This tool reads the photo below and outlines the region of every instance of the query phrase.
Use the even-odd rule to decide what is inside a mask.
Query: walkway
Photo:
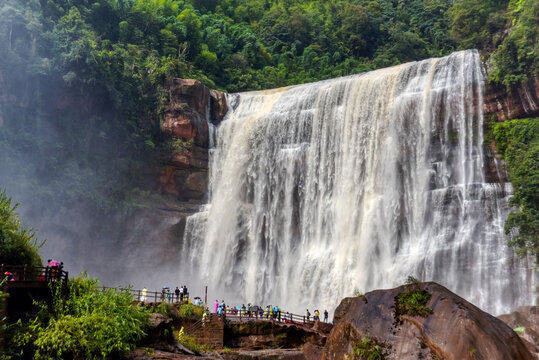
[[[317,328],[314,330],[326,332],[326,330],[321,330],[322,328],[331,330],[332,324],[321,321],[316,321],[313,316],[308,317],[305,315],[300,315],[287,312],[280,312],[277,316],[271,317],[260,308],[256,311],[252,311],[250,316],[245,310],[229,308],[223,318],[229,321],[233,322],[262,321],[271,322],[282,325],[294,325],[309,329]],[[163,295],[163,292],[151,291],[146,291],[145,297],[142,290],[127,288],[118,288],[102,287],[105,289],[114,289],[122,291],[130,291],[135,301],[139,301],[153,303],[178,303],[179,300],[171,288],[171,298],[168,298],[167,294]],[[184,301],[189,298],[189,293],[184,294]],[[204,322],[200,319],[199,324],[195,325],[196,329]],[[200,306],[204,304],[202,302]],[[214,316],[213,312],[211,315]]]

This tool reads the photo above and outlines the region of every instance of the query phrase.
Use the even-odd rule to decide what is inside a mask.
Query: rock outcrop
[[[509,119],[539,116],[539,79],[537,75],[532,75],[527,84],[513,87],[510,94],[505,87],[498,86],[491,84],[487,85],[483,104],[483,111],[486,120],[490,120],[494,115],[498,121],[503,121]]]
[[[344,299],[335,312],[335,326],[327,340],[322,359],[343,359],[353,353],[355,345],[364,342],[371,351],[379,351],[384,359],[498,359],[535,359],[515,332],[500,320],[484,312],[470,303],[436,283],[419,283],[393,289],[372,291],[361,297]],[[413,292],[428,292],[430,296],[424,305],[431,309],[431,313],[425,310],[422,316],[396,310],[396,300],[399,295],[408,291]]]
[[[163,120],[161,128],[164,137],[170,140],[170,149],[164,156],[164,166],[159,179],[158,192],[173,196],[182,201],[205,200],[208,184],[208,149],[210,141],[210,127],[219,124],[226,114],[228,107],[225,94],[216,90],[211,90],[198,80],[175,78],[168,87],[169,99],[164,109]]]
[[[517,333],[521,338],[529,351],[539,359],[539,306],[522,306],[512,313],[499,316],[497,317],[513,329],[518,329]]]
[[[234,348],[251,349],[253,350],[271,348],[282,348],[286,349],[297,348],[309,343],[317,347],[321,347],[325,345],[326,337],[324,333],[316,330],[294,325],[275,322],[263,321],[257,322],[253,321],[245,322],[228,322],[225,332],[225,345]]]

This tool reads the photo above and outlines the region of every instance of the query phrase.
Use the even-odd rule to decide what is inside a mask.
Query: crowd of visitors
[[[311,315],[308,309],[304,318],[298,315],[295,315],[287,311],[283,311],[279,306],[269,305],[265,308],[249,303],[247,305],[243,304],[240,306],[228,306],[222,299],[220,303],[217,298],[213,304],[214,313],[218,314],[218,316],[228,315],[239,316],[239,317],[268,319],[285,322],[294,322],[311,321]],[[316,310],[312,321],[320,321],[320,312]],[[325,309],[323,322],[328,322],[328,311]]]
[[[307,309],[305,315],[298,315],[282,310],[278,305],[268,305],[264,308],[250,303],[239,306],[231,306],[226,304],[224,300],[220,301],[216,299],[213,304],[213,313],[216,313],[219,317],[232,315],[241,318],[248,318],[265,319],[289,323],[296,323],[318,321],[328,322],[328,311],[324,309],[323,316],[323,320],[320,319],[320,312],[318,309],[314,310],[314,315],[311,320],[311,312]],[[184,285],[180,287],[176,287],[172,292],[169,286],[164,286],[161,291],[160,296],[161,301],[170,303],[174,302],[179,303],[186,301],[195,305],[205,306],[199,296],[193,299],[189,298],[188,288]],[[147,297],[147,290],[145,287],[140,294],[140,301],[146,301]],[[208,307],[205,307],[204,318],[208,316],[210,311]]]

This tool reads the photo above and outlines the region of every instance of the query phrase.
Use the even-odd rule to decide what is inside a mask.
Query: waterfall
[[[347,77],[278,89],[238,94],[237,102],[217,130],[211,158],[211,200],[203,212],[188,219],[182,252],[186,254],[184,266],[230,303],[274,304],[303,313],[306,308],[333,309],[345,295],[401,285],[409,274],[425,281],[437,281],[483,309],[495,313],[508,311],[521,304],[531,304],[537,275],[526,261],[518,259],[507,246],[503,230],[511,188],[484,182],[482,99],[485,81],[479,54],[475,51],[462,51],[443,58],[421,61]]]

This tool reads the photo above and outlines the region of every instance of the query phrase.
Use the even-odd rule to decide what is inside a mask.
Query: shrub
[[[33,356],[36,360],[43,359],[94,359],[118,356],[133,349],[138,341],[145,335],[143,330],[147,323],[148,311],[132,304],[132,296],[128,290],[120,291],[113,289],[101,289],[98,284],[98,280],[89,278],[84,274],[70,281],[69,286],[69,295],[62,294],[62,286],[53,286],[53,304],[51,308],[41,303],[41,310],[36,318],[21,326],[14,338],[15,346],[25,347],[30,346],[33,350]]]
[[[353,351],[354,357],[364,360],[379,360],[383,359],[382,351],[382,347],[379,345],[367,335],[362,338],[361,342],[356,343],[353,347]]]
[[[434,311],[425,305],[430,298],[431,294],[425,290],[413,290],[401,293],[395,297],[395,312],[397,316],[404,315],[417,316],[421,316],[426,317]]]
[[[201,319],[203,315],[205,309],[201,306],[197,306],[192,304],[181,304],[179,308],[179,313],[181,317],[191,318],[194,317]]]

